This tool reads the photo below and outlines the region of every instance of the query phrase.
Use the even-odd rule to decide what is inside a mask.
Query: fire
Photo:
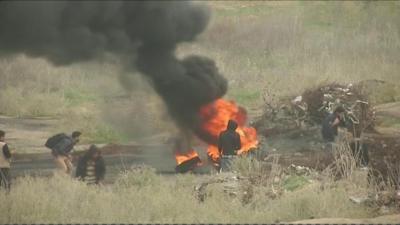
[[[202,128],[208,135],[212,137],[214,143],[217,143],[218,138],[220,133],[225,130],[230,119],[235,120],[238,124],[237,132],[240,134],[242,148],[238,152],[238,154],[242,154],[249,151],[254,148],[258,146],[257,133],[255,128],[249,127],[246,126],[247,116],[246,111],[242,108],[236,105],[234,102],[221,99],[219,99],[211,103],[202,107],[200,111],[200,115],[202,120]],[[217,144],[210,144],[208,148],[207,152],[210,158],[214,161],[218,161],[220,154],[216,145]]]
[[[183,163],[183,162],[187,161],[196,157],[198,157],[198,153],[192,149],[187,152],[188,153],[183,153],[175,152],[175,158],[178,166],[179,165]]]

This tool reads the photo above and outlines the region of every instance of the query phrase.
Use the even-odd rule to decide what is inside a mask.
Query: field
[[[266,102],[299,95],[306,89],[331,82],[346,83],[355,83],[366,80],[382,81],[380,85],[367,90],[371,102],[380,112],[380,131],[399,135],[400,121],[397,109],[400,98],[400,3],[395,1],[380,2],[360,1],[349,2],[287,1],[279,2],[257,1],[206,1],[212,13],[208,27],[194,42],[184,43],[177,47],[176,53],[180,58],[192,54],[198,54],[213,58],[220,72],[228,79],[229,88],[225,98],[235,101],[249,112],[250,122],[254,122],[263,112]],[[246,178],[238,183],[239,193],[233,197],[225,193],[223,185],[211,185],[207,190],[207,200],[199,201],[196,197],[195,185],[219,175],[211,173],[177,175],[160,173],[148,167],[136,169],[123,168],[121,173],[113,171],[113,182],[97,187],[89,187],[75,180],[57,174],[53,176],[17,176],[10,194],[0,190],[0,211],[5,213],[0,216],[0,223],[199,223],[263,223],[286,222],[320,218],[370,218],[395,212],[391,209],[384,212],[376,205],[355,204],[348,199],[350,195],[365,195],[376,192],[376,186],[366,184],[366,175],[351,167],[352,176],[336,181],[328,170],[317,175],[295,176],[289,175],[274,183],[274,174],[259,178],[265,171],[262,163],[243,158],[238,163],[239,176]],[[7,131],[6,138],[15,154],[22,158],[25,154],[48,153],[42,144],[51,134],[79,130],[83,132],[82,144],[115,144],[127,146],[168,146],[168,139],[177,135],[178,130],[168,114],[164,104],[148,82],[137,72],[128,71],[120,66],[120,60],[110,56],[102,60],[57,67],[40,58],[31,58],[24,55],[16,55],[12,57],[0,58],[0,129]],[[141,155],[146,159],[151,154],[160,153],[156,161],[142,160],[148,164],[170,165],[170,161],[160,162],[163,157],[174,157],[171,149],[161,147],[154,152]],[[285,142],[289,147],[301,145],[291,140],[276,140],[269,143]],[[268,152],[268,138],[262,141],[261,150]],[[253,177],[260,180],[256,183],[245,179]],[[17,173],[32,172],[35,168]],[[394,187],[385,187],[389,192]],[[281,190],[277,196],[275,188]],[[387,218],[389,223],[395,218]]]

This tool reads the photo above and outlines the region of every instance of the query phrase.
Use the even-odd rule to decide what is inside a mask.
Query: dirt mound
[[[368,96],[363,93],[363,84],[354,85],[350,84],[345,85],[336,83],[321,85],[315,88],[305,90],[301,95],[276,100],[272,98],[270,102],[266,99],[264,114],[255,124],[256,128],[261,131],[260,134],[272,135],[295,129],[302,129],[313,126],[318,126],[326,115],[333,112],[336,107],[340,106],[344,107],[346,111],[345,118],[346,126],[355,136],[359,137],[361,133],[367,130],[372,131],[374,127],[375,116],[374,109],[368,101]]]
[[[378,178],[388,184],[398,187],[400,186],[400,163],[399,165],[400,157],[400,137],[395,135],[391,136],[375,135],[371,135],[366,138],[365,142],[368,143],[369,147],[368,153],[370,160],[369,166],[371,169],[372,175],[376,178]]]
[[[267,143],[270,150],[276,149],[277,153],[282,154],[280,162],[286,165],[292,163],[298,165],[306,166],[318,169],[322,169],[333,160],[326,152],[322,151],[324,145],[320,132],[322,119],[339,105],[344,107],[346,111],[344,130],[351,132],[355,138],[362,138],[357,140],[361,140],[368,145],[369,166],[372,171],[375,178],[379,178],[391,183],[399,185],[400,169],[398,162],[400,158],[400,137],[395,132],[391,132],[392,135],[384,135],[377,132],[381,127],[374,129],[383,122],[377,120],[387,119],[387,115],[398,118],[398,114],[397,109],[399,104],[390,104],[380,107],[374,107],[369,101],[367,92],[364,90],[369,90],[368,86],[372,82],[361,82],[357,84],[342,84],[334,83],[322,85],[305,91],[297,97],[293,96],[281,99],[267,98],[266,100],[264,114],[255,124],[259,134],[267,137]],[[389,122],[394,122],[392,118]]]

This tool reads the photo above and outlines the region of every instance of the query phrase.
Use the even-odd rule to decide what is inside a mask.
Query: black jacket
[[[238,150],[241,148],[240,135],[235,131],[237,127],[237,123],[232,120],[229,120],[227,130],[221,132],[218,143],[218,148],[221,154],[224,155],[236,155]]]
[[[100,156],[95,162],[95,171],[96,183],[97,183],[101,180],[103,180],[105,175],[106,169],[104,159]],[[87,165],[88,160],[87,157],[81,157],[78,162],[78,163],[76,171],[76,177],[80,179],[84,179],[86,177]]]
[[[6,159],[12,158],[11,157],[11,153],[7,144],[5,144],[2,149],[2,151]]]
[[[62,137],[61,137],[59,141],[52,147],[52,151],[54,155],[68,155],[74,147],[75,143],[72,137],[66,135]]]
[[[324,140],[329,142],[333,142],[338,134],[338,126],[342,126],[343,121],[339,121],[341,122],[339,125],[333,126],[332,125],[334,121],[338,118],[340,119],[336,114],[332,113],[331,113],[327,115],[322,122],[322,127],[321,132]]]

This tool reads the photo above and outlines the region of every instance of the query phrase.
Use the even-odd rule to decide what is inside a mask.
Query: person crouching
[[[86,184],[91,185],[96,184],[100,184],[104,178],[106,169],[104,161],[100,151],[95,145],[91,145],[88,151],[79,159],[76,171],[76,177],[80,180],[84,181]]]

